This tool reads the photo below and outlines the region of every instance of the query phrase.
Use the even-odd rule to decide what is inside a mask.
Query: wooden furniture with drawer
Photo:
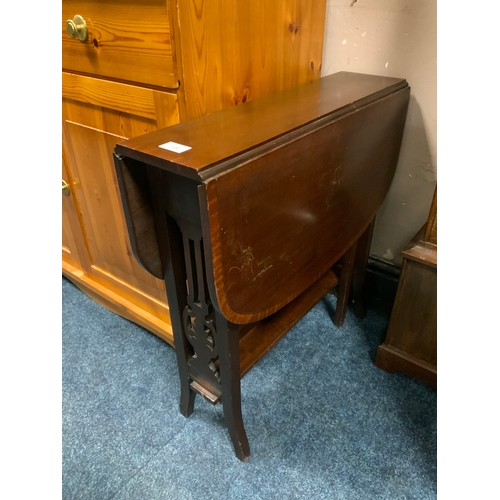
[[[115,148],[115,161],[128,227],[137,260],[156,277],[164,277],[169,297],[181,386],[180,412],[187,417],[193,412],[196,393],[214,404],[221,402],[226,423],[237,457],[245,461],[250,453],[241,413],[240,378],[279,341],[299,319],[339,282],[331,266],[350,251],[354,261],[360,239],[364,239],[393,179],[404,127],[410,91],[406,80],[342,72],[246,103],[120,143]],[[339,283],[349,289],[352,265],[343,265]],[[187,146],[186,150],[169,149],[169,143]]]
[[[213,0],[209,2],[157,0],[62,0],[63,189],[62,239],[63,247],[63,274],[94,299],[115,312],[141,325],[173,344],[173,336],[164,282],[144,270],[134,258],[126,226],[112,158],[113,148],[117,142],[248,101],[320,77],[326,1],[282,0],[255,5],[235,0]]]
[[[385,341],[378,347],[375,365],[391,374],[398,371],[417,379],[433,388],[437,388],[437,190],[435,193],[427,222],[403,251],[403,262],[396,296]]]

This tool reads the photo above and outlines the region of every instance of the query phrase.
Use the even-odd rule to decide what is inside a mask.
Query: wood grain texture
[[[162,288],[160,282],[139,266],[133,257],[125,225],[122,205],[118,190],[112,155],[114,145],[123,138],[71,122],[66,122],[65,127],[68,133],[68,141],[72,155],[71,169],[78,181],[74,187],[74,192],[79,202],[86,241],[92,263],[99,268],[107,270],[120,279],[140,288],[144,287],[149,294],[158,295],[157,290]],[[72,146],[78,143],[78,148]]]
[[[152,162],[161,168],[175,172],[181,171],[188,176],[205,178],[211,174],[210,169],[227,160],[226,168],[230,168],[235,164],[229,160],[238,156],[235,160],[241,163],[240,157],[242,153],[261,145],[274,147],[277,140],[286,133],[323,118],[333,118],[333,112],[340,116],[353,112],[367,104],[408,86],[404,79],[340,72],[275,94],[268,95],[247,103],[232,107],[140,137],[129,140],[123,145],[127,155],[145,162]],[[160,148],[159,146],[170,141],[186,145],[192,148],[180,154]],[[121,150],[119,144],[117,151],[119,155]]]
[[[326,1],[292,0],[242,2],[237,0],[185,0],[177,2],[177,13],[180,29],[178,34],[182,53],[182,84],[185,101],[185,115],[182,120],[194,118],[306,82],[320,77],[323,46],[323,37],[326,7]]]
[[[402,252],[403,262],[395,300],[385,341],[377,350],[376,366],[391,373],[399,371],[419,380],[434,388],[437,386],[437,189],[436,187],[430,209],[427,222],[412,239]]]
[[[73,179],[68,173],[66,166],[66,160],[63,154],[62,163],[62,180],[68,183],[70,191],[69,196],[62,196],[62,244],[63,258],[74,266],[77,265],[88,270],[90,269],[90,262],[88,258],[87,250],[82,232],[74,197],[73,191],[75,184]]]
[[[230,106],[297,82],[319,77],[321,69],[315,60],[321,57],[324,21],[324,2],[284,1],[269,5],[261,1],[250,6],[240,2],[207,1],[203,6],[207,26],[201,30],[211,39],[203,38],[201,46],[189,45],[199,39],[200,31],[191,32],[185,15],[193,5],[197,16],[200,3],[171,0],[106,0],[62,1],[62,39],[64,150],[67,157],[68,177],[72,179],[74,196],[62,202],[74,211],[65,210],[63,224],[64,245],[63,254],[65,275],[69,267],[85,274],[86,289],[106,303],[114,302],[113,294],[123,294],[123,298],[134,303],[138,323],[144,325],[143,315],[155,310],[165,293],[163,283],[158,286],[129,263],[131,246],[123,243],[123,220],[114,206],[116,179],[109,176],[108,163],[98,163],[109,154],[109,146],[117,138],[129,138],[143,135],[160,128],[169,127],[188,116],[186,90],[198,87],[202,68],[218,66],[219,54],[224,53],[223,78],[219,72],[208,71],[206,80],[208,101]],[[85,44],[70,38],[63,25],[77,13],[86,20],[89,35]],[[287,44],[280,42],[276,27],[285,24],[291,29]],[[247,48],[259,47],[259,57],[251,56],[252,66],[248,65]],[[297,22],[290,28],[290,16],[304,20],[298,31]],[[191,67],[184,73],[182,57],[184,51]],[[167,309],[165,301],[157,314],[160,321]],[[233,25],[235,11],[243,29]],[[74,248],[79,237],[81,242],[80,256]],[[201,108],[193,101],[191,109]],[[230,35],[234,46],[227,45]],[[102,209],[105,205],[111,212],[105,213]],[[251,24],[243,18],[247,13]],[[204,66],[204,59],[212,61]],[[174,89],[171,93],[161,89]],[[315,63],[311,66],[310,54]],[[191,93],[189,98],[198,99]]]
[[[131,199],[147,203],[146,186],[153,211],[140,211],[136,221],[141,225],[154,223],[159,252],[135,244],[137,255],[153,273],[155,254],[159,254],[169,296],[181,387],[180,413],[189,417],[194,408],[194,394],[200,394],[213,403],[222,401],[225,421],[238,459],[245,461],[250,453],[241,413],[240,379],[307,311],[339,281],[331,266],[350,249],[349,259],[343,263],[341,295],[349,291],[360,236],[367,235],[361,246],[368,246],[371,225],[391,183],[397,163],[409,98],[409,88],[405,80],[341,74],[266,98],[259,99],[172,127],[176,136],[168,129],[116,145],[117,171],[128,170],[123,182],[133,182],[140,196],[128,196],[125,189],[124,203]],[[159,147],[163,139],[193,147],[189,155],[170,153]],[[128,227],[134,239],[143,234],[149,248],[153,231],[138,229],[132,220]],[[140,179],[137,170],[147,172],[147,187],[144,175]]]
[[[410,89],[404,80],[366,75],[340,73],[269,96],[118,144],[115,149],[117,154],[149,164],[179,178],[205,179],[202,206],[208,208],[204,240],[212,244],[207,246],[207,266],[213,266],[214,283],[213,299],[226,317],[234,323],[242,324],[260,320],[287,304],[325,273],[357,240],[373,219],[388,190],[397,162]],[[168,140],[192,146],[192,150],[179,154],[157,147]],[[193,208],[189,202],[180,200],[180,206]]]
[[[375,365],[389,372],[400,371],[431,386],[436,388],[437,360],[437,270],[434,264],[405,257],[403,263],[395,301],[385,341],[378,349]]]
[[[305,290],[352,247],[373,219],[389,188],[397,162],[409,93],[407,88],[378,101],[239,166],[206,182],[211,248],[213,266],[215,294],[219,308],[230,321],[240,324],[259,320],[278,310]]]
[[[402,254],[404,258],[416,261],[432,267],[437,268],[437,245],[429,242],[425,240],[427,225],[424,225],[403,250]]]
[[[113,161],[113,149],[115,144],[127,137],[143,134],[156,129],[158,125],[155,119],[142,116],[149,113],[142,99],[130,107],[139,114],[128,113],[127,100],[131,100],[137,91],[147,96],[150,110],[163,102],[170,102],[172,111],[176,109],[173,94],[132,87],[128,85],[100,81],[94,78],[68,75],[66,92],[63,102],[63,151],[71,184],[72,198],[77,207],[78,218],[63,226],[63,235],[78,230],[84,242],[79,259],[71,259],[67,251],[63,251],[63,260],[85,274],[86,284],[85,290],[93,290],[93,296],[103,293],[102,301],[108,304],[116,303],[118,299],[109,297],[121,295],[126,304],[134,304],[125,317],[135,316],[140,325],[152,324],[147,315],[154,315],[160,325],[170,323],[169,310],[163,281],[152,276],[139,265],[133,256],[126,228]],[[178,114],[169,115],[166,106],[162,111],[162,122],[177,121]],[[123,306],[118,309],[123,312]],[[74,280],[74,276],[67,276]]]
[[[407,352],[427,362],[436,364],[437,358],[436,336],[437,314],[437,271],[431,266],[427,266],[417,262],[405,260],[401,273],[400,283],[391,319],[391,325],[386,339],[386,343]]]
[[[419,358],[389,345],[382,344],[377,351],[376,366],[389,373],[402,372],[408,376],[419,380],[432,388],[437,389],[437,368],[436,364],[426,362]]]
[[[170,24],[166,0],[141,0],[140,4],[135,0],[108,0],[104,2],[97,0],[62,0],[62,68],[66,71],[96,75],[119,80],[169,88],[177,88],[179,80],[174,66],[170,33]],[[77,13],[85,19],[88,30],[88,36],[85,42],[70,38],[65,29],[66,20],[73,18]]]
[[[64,72],[62,76],[62,96],[65,98],[137,116],[159,121],[158,128],[168,126],[179,122],[179,117],[176,94],[151,90],[146,88]]]
[[[155,108],[155,116],[157,128],[160,129],[177,124],[180,120],[178,101],[178,97],[176,93],[170,93],[154,90],[153,92],[153,96]]]

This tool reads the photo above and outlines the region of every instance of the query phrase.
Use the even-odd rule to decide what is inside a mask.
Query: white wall
[[[388,194],[377,216],[371,250],[371,254],[399,265],[401,261],[400,252],[426,221],[436,183],[436,128],[436,85],[437,41],[436,0],[331,0],[327,0],[327,10],[324,51],[322,72],[323,76],[340,71],[348,71],[406,78],[411,88],[411,96],[400,156],[394,179]]]

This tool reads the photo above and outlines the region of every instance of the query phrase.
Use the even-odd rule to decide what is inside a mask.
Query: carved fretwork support
[[[177,217],[176,222],[180,231],[178,242],[179,254],[182,248],[185,272],[185,300],[179,310],[179,318],[176,340],[183,349],[176,348],[181,380],[181,402],[180,407],[182,415],[189,416],[193,410],[195,393],[199,394],[213,404],[222,403],[225,420],[237,457],[243,461],[247,460],[250,454],[248,439],[244,428],[241,410],[239,342],[238,326],[229,322],[215,308],[209,296],[204,255],[203,240],[200,226]],[[174,303],[180,304],[178,295]],[[182,336],[177,335],[182,331]]]
[[[182,324],[183,332],[193,351],[192,355],[188,357],[187,362],[188,375],[191,389],[198,393],[214,404],[219,402],[221,394],[220,374],[218,366],[218,351],[214,309],[209,297],[206,279],[202,237],[200,228],[183,220],[177,221],[182,233],[186,273],[187,301],[182,313]]]

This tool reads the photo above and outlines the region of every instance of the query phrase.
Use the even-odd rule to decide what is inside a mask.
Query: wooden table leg
[[[245,462],[250,457],[250,451],[248,439],[244,427],[241,408],[240,369],[239,342],[239,331],[238,326],[227,321],[220,313],[216,312],[216,319],[218,343],[219,363],[220,378],[222,390],[221,398],[225,420],[234,448],[237,458]]]
[[[249,443],[243,424],[241,405],[239,345],[239,327],[227,321],[213,306],[207,293],[202,236],[200,229],[197,225],[181,219],[175,220],[168,218],[159,232],[163,248],[167,250],[163,255],[165,274],[165,280],[169,302],[180,380],[180,413],[187,417],[193,412],[195,397],[198,393],[213,404],[222,403],[225,420],[237,457],[244,462],[250,457]]]
[[[375,219],[373,219],[369,226],[358,240],[356,253],[352,280],[351,295],[354,306],[354,312],[357,318],[363,319],[366,314],[366,310],[365,289],[364,284],[367,265],[371,244]]]
[[[341,260],[341,268],[340,279],[338,287],[337,305],[334,320],[334,325],[339,328],[343,325],[345,319],[348,303],[354,269],[355,258],[356,256],[357,243],[355,243],[344,255]]]
[[[171,219],[165,216],[164,220],[158,221],[157,228],[158,237],[162,244],[162,259],[165,272],[165,282],[167,294],[169,298],[169,309],[174,337],[175,349],[179,373],[180,389],[180,413],[187,418],[193,413],[196,393],[191,389],[189,375],[188,362],[193,353],[193,349],[185,334],[183,326],[183,312],[187,305],[186,274],[184,256],[184,247],[181,233],[176,223]]]
[[[338,293],[337,306],[334,321],[335,326],[340,327],[343,325],[350,296],[353,302],[356,316],[361,319],[366,315],[366,303],[364,297],[364,282],[368,258],[371,245],[374,223],[374,218],[367,228],[358,240],[344,255],[341,260],[340,281],[338,287]]]

